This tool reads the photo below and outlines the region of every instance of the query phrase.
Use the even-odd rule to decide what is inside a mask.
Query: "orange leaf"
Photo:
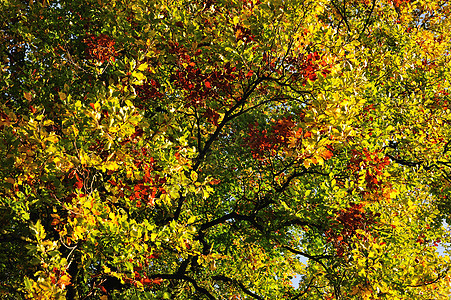
[[[322,156],[325,160],[330,159],[333,155],[333,153],[329,150],[325,150],[322,154]]]

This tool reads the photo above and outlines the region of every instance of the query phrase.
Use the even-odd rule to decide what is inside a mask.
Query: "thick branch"
[[[255,82],[253,82],[250,86],[245,92],[239,101],[231,108],[226,112],[223,119],[214,132],[209,138],[202,149],[199,153],[199,155],[196,160],[197,160],[193,168],[194,171],[197,170],[202,161],[209,150],[214,141],[218,138],[220,133],[223,128],[233,117],[233,112],[238,108],[243,105],[252,93],[256,88],[263,80],[262,78],[258,78]]]
[[[342,19],[346,25],[347,28],[350,33],[351,31],[348,21],[346,17],[346,13],[342,13],[341,9],[339,7],[334,0],[333,2],[332,0],[332,3],[335,8],[338,12]]]
[[[30,238],[22,236],[9,233],[8,234],[4,234],[0,235],[0,243],[10,242],[14,242],[14,243],[18,242],[23,243],[32,243],[36,244],[37,242],[30,239]]]
[[[216,300],[216,299],[209,291],[202,287],[198,285],[196,281],[192,278],[186,275],[176,274],[156,274],[149,276],[149,278],[154,279],[160,278],[163,279],[184,280],[192,284],[195,290],[205,295],[211,300]]]
[[[255,299],[263,300],[263,298],[247,289],[242,283],[236,280],[235,280],[223,275],[216,275],[218,276],[213,276],[212,279],[216,280],[230,283],[235,284],[239,286],[243,292],[252,297]]]
[[[372,15],[376,4],[376,0],[373,0],[372,2],[372,6],[370,10],[370,12],[362,30],[359,36],[360,36],[364,33],[367,28],[368,27],[371,16]]]
[[[281,247],[295,254],[301,255],[307,258],[319,263],[321,261],[319,260],[333,258],[333,256],[329,255],[311,255],[302,251],[297,250],[292,248],[288,246],[283,246]]]
[[[235,212],[232,212],[221,217],[208,222],[201,225],[200,230],[201,232],[204,231],[209,228],[213,227],[217,225],[225,222],[232,219],[247,221],[259,227],[262,227],[258,225],[253,217],[245,215],[240,215]]]
[[[304,295],[305,295],[312,285],[313,281],[315,278],[316,277],[312,277],[308,284],[301,293],[291,298],[290,300],[294,300],[298,299]]]
[[[449,270],[449,268],[447,268],[447,269],[437,276],[437,278],[431,281],[427,281],[423,283],[415,285],[406,285],[409,287],[420,287],[429,285],[434,284],[441,280],[441,279],[445,278]]]
[[[399,164],[412,167],[423,166],[424,170],[428,170],[432,167],[430,166],[426,166],[424,165],[424,161],[420,161],[416,162],[408,161],[407,160],[394,157],[393,155],[387,154],[387,158],[388,157],[393,161]]]
[[[313,227],[317,229],[322,230],[324,229],[321,225],[315,224],[300,220],[301,219],[292,219],[294,220],[289,220],[282,223],[281,228],[288,226],[296,225],[303,226]]]

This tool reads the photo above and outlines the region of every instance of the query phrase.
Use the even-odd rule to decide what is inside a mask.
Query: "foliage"
[[[450,220],[451,161],[450,62],[450,4],[441,0],[286,0],[282,1],[236,0],[32,1],[8,0],[0,2],[1,21],[0,40],[0,182],[0,294],[3,299],[208,299],[449,299],[450,290],[449,232],[445,222]]]

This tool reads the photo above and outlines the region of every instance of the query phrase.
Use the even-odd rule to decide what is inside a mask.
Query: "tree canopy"
[[[0,298],[7,299],[450,299],[449,223],[451,210],[450,44],[451,8],[447,0],[109,0],[2,0],[0,8]]]

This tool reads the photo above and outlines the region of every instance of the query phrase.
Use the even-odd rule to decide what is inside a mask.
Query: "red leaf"
[[[83,187],[83,182],[79,181],[77,181],[74,185],[75,188],[80,189]]]
[[[104,288],[106,287],[100,286],[101,291],[106,294],[108,293],[106,289]]]
[[[89,103],[89,105],[93,108],[91,109],[95,109],[95,104],[93,103]]]
[[[211,87],[211,86],[210,82],[206,81],[205,82],[205,86],[210,89]]]
[[[254,73],[253,70],[251,70],[247,73],[246,78],[247,78],[251,77],[253,74]]]
[[[160,255],[156,253],[154,253],[152,254],[146,258],[150,259],[158,259]]]
[[[204,116],[206,116],[210,122],[216,126],[218,126],[218,122],[220,115],[215,111],[210,108],[207,108],[204,114]]]

